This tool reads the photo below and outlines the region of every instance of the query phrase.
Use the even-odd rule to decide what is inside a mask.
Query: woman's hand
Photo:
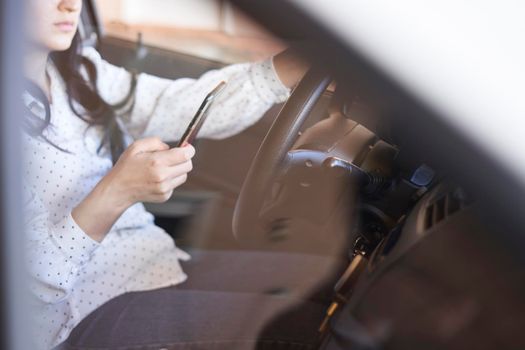
[[[276,72],[279,78],[283,84],[289,88],[293,88],[305,74],[309,67],[309,63],[301,57],[291,49],[286,49],[273,57],[273,64]]]
[[[97,241],[101,241],[114,223],[127,208],[138,202],[164,202],[170,198],[174,189],[186,181],[188,172],[192,170],[191,158],[195,155],[195,150],[191,145],[181,148],[170,148],[158,138],[152,137],[139,140],[130,145],[121,156],[113,168],[99,183],[95,188],[72,212],[73,217],[78,225],[90,236]]]
[[[169,149],[168,145],[164,143],[158,138],[146,138],[135,142],[123,153],[114,167],[108,174],[104,180],[108,194],[113,198],[113,202],[117,207],[126,208],[137,202],[164,202],[170,198],[174,189],[186,181],[188,172],[192,171],[192,164],[191,159],[196,152],[192,146]]]

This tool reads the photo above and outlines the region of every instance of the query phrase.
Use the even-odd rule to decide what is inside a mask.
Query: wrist
[[[71,215],[79,227],[89,236],[96,241],[101,242],[114,224],[122,214],[129,206],[126,201],[120,198],[114,190],[108,181],[101,181],[78,206],[73,209]]]
[[[101,180],[93,190],[92,194],[99,199],[98,201],[102,208],[104,208],[104,211],[112,215],[120,216],[125,210],[133,204],[130,198],[126,195],[125,191],[120,190],[114,182],[110,176],[106,176]]]

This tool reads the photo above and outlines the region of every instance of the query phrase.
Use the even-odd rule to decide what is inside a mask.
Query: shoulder
[[[82,47],[81,55],[88,59],[93,64],[96,71],[96,85],[101,96],[109,103],[118,103],[127,96],[132,77],[130,73],[124,68],[113,64],[105,60],[96,48],[90,46]]]
[[[81,55],[87,58],[96,64],[102,61],[102,57],[98,51],[94,47],[90,46],[84,46],[81,50]]]

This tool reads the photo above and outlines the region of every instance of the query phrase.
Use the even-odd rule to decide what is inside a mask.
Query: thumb
[[[148,137],[135,141],[130,147],[133,153],[151,152],[168,150],[170,146],[165,143],[158,137]]]

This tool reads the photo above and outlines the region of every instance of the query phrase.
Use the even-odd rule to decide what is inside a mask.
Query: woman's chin
[[[73,40],[69,40],[67,41],[57,42],[52,46],[51,51],[64,51],[70,48],[72,41]]]
[[[63,51],[67,50],[71,46],[73,38],[73,35],[62,35],[53,37],[46,39],[43,44],[49,51]]]

